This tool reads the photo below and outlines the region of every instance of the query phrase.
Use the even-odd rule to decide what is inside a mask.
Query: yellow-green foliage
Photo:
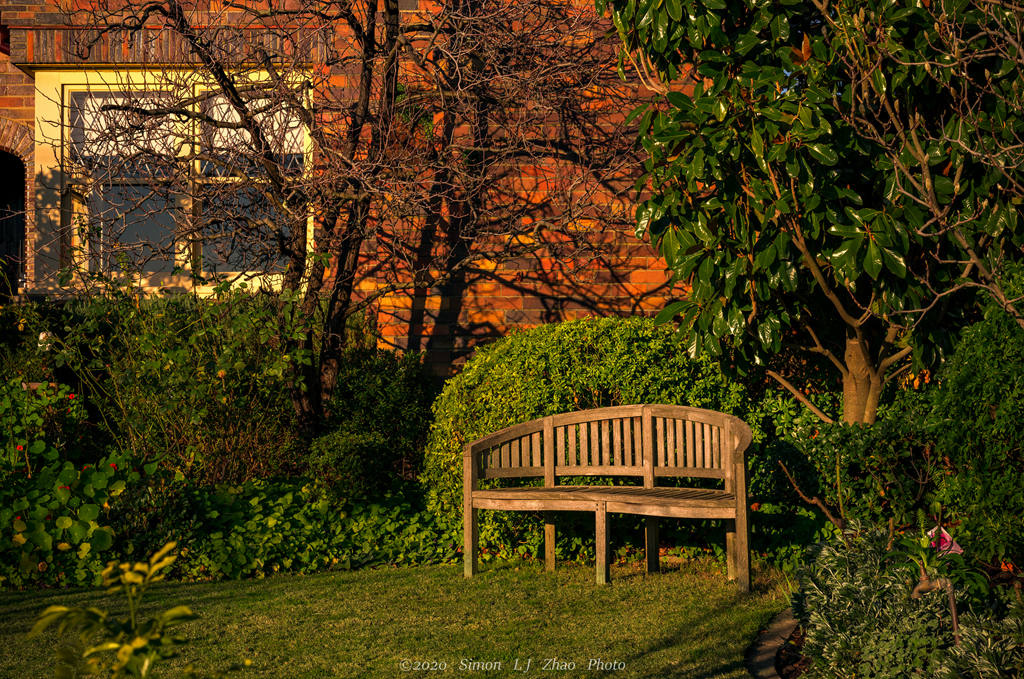
[[[124,618],[117,618],[95,607],[83,608],[54,605],[49,607],[41,614],[29,634],[34,637],[53,625],[62,634],[70,630],[78,633],[77,643],[59,648],[55,677],[97,676],[115,679],[130,677],[152,677],[154,665],[161,660],[174,656],[183,639],[170,635],[169,629],[196,617],[187,606],[176,606],[142,622],[139,616],[144,593],[153,584],[163,579],[161,571],[171,565],[177,557],[172,553],[177,544],[171,541],[151,557],[148,562],[122,563],[110,562],[102,574],[103,583],[109,593],[122,592],[126,599],[129,614]]]

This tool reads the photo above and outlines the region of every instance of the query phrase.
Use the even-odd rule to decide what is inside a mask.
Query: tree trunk
[[[849,338],[846,342],[844,358],[846,370],[843,376],[843,422],[850,424],[871,424],[876,420],[878,402],[881,394],[882,380],[877,368],[872,362],[867,348],[859,339]]]

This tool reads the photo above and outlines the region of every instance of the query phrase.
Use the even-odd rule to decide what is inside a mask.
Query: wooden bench
[[[609,581],[608,512],[645,516],[646,565],[648,572],[658,571],[658,517],[727,520],[726,547],[729,579],[736,581],[742,591],[749,591],[749,559],[745,451],[752,439],[750,429],[741,419],[723,413],[690,407],[647,404],[596,409],[549,416],[509,427],[467,444],[464,448],[464,575],[470,578],[477,570],[478,510],[544,511],[546,570],[553,571],[555,564],[555,527],[552,511],[591,511],[595,513],[597,583]],[[724,489],[718,490],[657,486],[657,481],[666,477],[695,477],[724,479]],[[558,477],[635,477],[642,485],[591,486],[587,485],[557,485]],[[480,479],[544,478],[544,486],[480,489]]]

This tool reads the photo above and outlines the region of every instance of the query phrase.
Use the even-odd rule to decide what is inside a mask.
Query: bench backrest
[[[751,440],[750,428],[739,418],[719,412],[683,406],[644,404],[587,410],[549,416],[507,428],[468,444],[464,452],[468,471],[474,471],[474,479],[526,477],[544,477],[546,486],[553,486],[558,476],[632,476],[644,478],[644,486],[653,487],[658,476],[724,478],[727,490],[732,490],[737,474],[742,476],[745,465],[744,452]]]

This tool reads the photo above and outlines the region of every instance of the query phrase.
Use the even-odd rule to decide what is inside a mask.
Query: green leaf
[[[751,142],[751,148],[758,160],[763,160],[764,142],[762,137],[756,128],[752,129]]]
[[[878,276],[881,271],[883,266],[882,253],[874,241],[869,241],[863,264],[865,272],[873,279],[877,280]]]
[[[901,279],[906,277],[907,271],[907,267],[903,256],[889,249],[882,249],[883,258],[886,266],[891,272]]]
[[[32,638],[37,636],[48,627],[64,618],[72,609],[65,606],[48,606],[39,617],[29,632],[27,637]]]
[[[668,304],[656,315],[655,320],[656,324],[662,324],[670,322],[688,306],[689,302],[675,301]]]
[[[872,71],[871,78],[872,86],[876,93],[881,96],[885,94],[887,89],[885,78],[885,73],[883,68],[876,68]]]
[[[100,506],[93,504],[84,504],[79,509],[78,515],[80,520],[87,522],[93,521],[97,519],[100,513]]]
[[[159,619],[168,627],[169,627],[191,620],[198,618],[187,605],[179,605],[165,611],[159,615]]]
[[[740,37],[740,38],[736,43],[736,50],[739,55],[745,56],[757,46],[763,42],[755,32],[749,32]]]
[[[61,516],[56,519],[55,523],[57,528],[61,530],[65,530],[71,527],[73,520],[69,517],[65,516]]]
[[[954,185],[953,181],[946,177],[941,175],[935,175],[933,181],[935,190],[940,199],[948,200],[954,193]]]
[[[682,4],[681,0],[666,0],[666,8],[669,16],[672,20],[677,22],[682,19]]]
[[[838,161],[838,155],[832,148],[824,144],[818,143],[806,144],[806,147],[813,158],[829,166],[835,165]]]
[[[91,543],[96,550],[100,551],[108,549],[113,545],[113,535],[108,528],[102,528],[94,531],[90,539]]]
[[[772,20],[771,27],[773,38],[777,41],[783,42],[789,40],[790,30],[789,23],[787,18],[784,14],[780,13]]]
[[[728,110],[725,102],[723,98],[719,97],[719,98],[715,100],[714,107],[714,114],[716,119],[721,122],[725,119],[727,111]]]
[[[75,542],[80,542],[86,538],[90,529],[89,523],[81,521],[75,521],[68,530],[70,538]]]
[[[845,240],[833,252],[831,258],[834,267],[849,268],[856,264],[856,257],[863,241],[863,235]]]

